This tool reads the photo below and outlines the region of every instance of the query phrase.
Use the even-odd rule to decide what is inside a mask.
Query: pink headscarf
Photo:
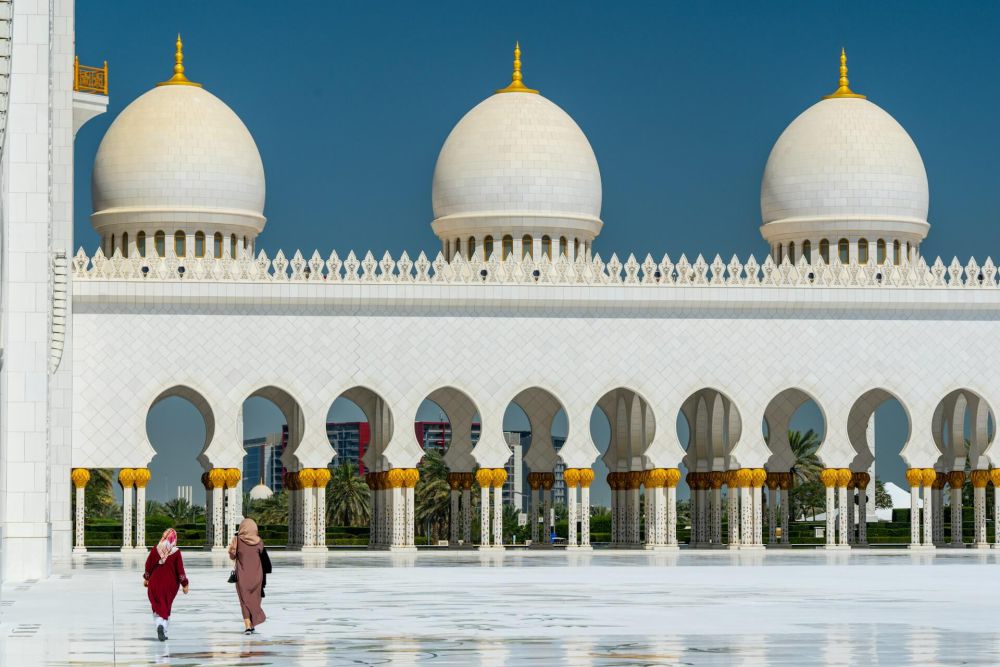
[[[160,555],[159,564],[164,564],[166,559],[172,554],[177,551],[177,534],[174,528],[167,528],[164,532],[159,542],[156,547],[159,557]]]

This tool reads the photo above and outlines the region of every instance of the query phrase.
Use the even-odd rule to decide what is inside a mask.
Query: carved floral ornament
[[[606,264],[597,253],[591,261],[581,257],[571,261],[563,255],[554,261],[545,256],[535,262],[531,257],[499,259],[497,253],[485,262],[476,254],[466,261],[460,254],[449,263],[440,252],[432,262],[423,252],[413,261],[405,251],[395,260],[387,251],[379,261],[369,250],[360,261],[353,251],[343,260],[333,251],[325,261],[316,251],[308,260],[297,250],[290,261],[280,249],[271,260],[263,250],[255,257],[246,253],[231,259],[226,247],[222,258],[180,258],[169,255],[165,257],[122,257],[120,248],[109,258],[99,248],[91,258],[81,248],[73,259],[74,280],[238,282],[265,283],[276,282],[425,284],[526,284],[640,286],[822,287],[855,288],[995,288],[999,285],[997,268],[989,257],[981,266],[974,258],[963,265],[956,257],[947,265],[939,258],[930,266],[921,257],[916,263],[877,264],[873,257],[867,264],[842,264],[836,256],[827,264],[817,257],[814,265],[801,258],[798,263],[775,263],[769,255],[761,264],[751,255],[744,264],[735,256],[727,263],[717,254],[710,264],[700,254],[692,264],[683,254],[676,263],[666,254],[659,263],[649,255],[641,262],[631,253],[624,263],[614,254]]]

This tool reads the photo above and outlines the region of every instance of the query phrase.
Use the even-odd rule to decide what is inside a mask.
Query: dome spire
[[[849,87],[848,73],[846,52],[843,47],[840,57],[840,68],[839,87],[834,93],[824,96],[823,99],[849,98],[866,99],[864,95],[854,93]]]
[[[514,52],[514,61],[512,79],[511,83],[507,87],[494,91],[497,93],[509,93],[514,92],[538,94],[539,91],[527,88],[522,81],[520,53],[519,42],[516,42]]]
[[[175,48],[176,46],[175,57],[174,74],[169,80],[158,83],[157,86],[172,85],[185,85],[201,87],[202,84],[190,81],[184,74],[185,69],[183,63],[183,43],[178,32]]]

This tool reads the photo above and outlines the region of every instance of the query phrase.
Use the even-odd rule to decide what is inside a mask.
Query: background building
[[[276,433],[261,437],[244,440],[244,448],[246,452],[243,463],[242,487],[243,493],[249,493],[252,488],[261,482],[273,492],[279,492],[283,487],[282,483],[284,468],[281,458],[287,436],[287,428],[280,433]]]

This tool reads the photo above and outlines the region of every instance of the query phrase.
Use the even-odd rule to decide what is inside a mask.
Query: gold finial
[[[175,48],[176,46],[175,57],[174,74],[169,80],[158,83],[157,86],[172,85],[185,85],[201,87],[202,84],[190,81],[184,74],[185,69],[183,63],[183,43],[178,32]]]
[[[824,96],[823,99],[849,98],[866,99],[864,95],[854,93],[849,87],[849,81],[847,75],[848,70],[846,52],[843,47],[840,57],[840,68],[839,87],[834,93]]]
[[[509,93],[514,92],[538,94],[538,90],[529,89],[523,84],[522,80],[519,42],[516,42],[514,52],[514,65],[511,83],[505,88],[494,91],[497,93]]]

